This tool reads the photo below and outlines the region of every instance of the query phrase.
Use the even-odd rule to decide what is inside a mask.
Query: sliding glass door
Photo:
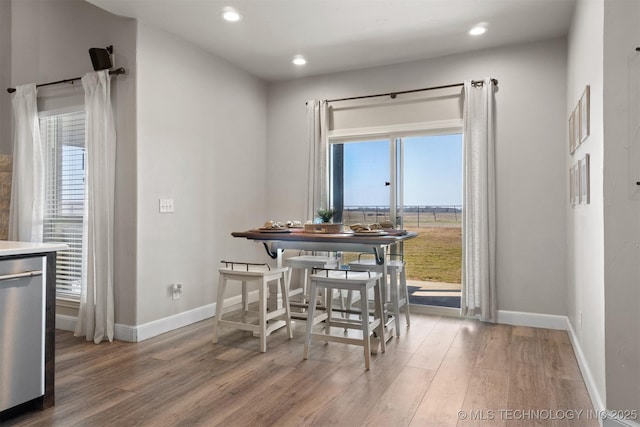
[[[459,307],[460,294],[462,245],[461,230],[462,196],[462,134],[449,134],[429,136],[392,136],[388,138],[363,141],[340,141],[331,145],[331,199],[333,207],[339,211],[336,218],[347,226],[356,223],[390,223],[397,227],[417,232],[418,237],[410,240],[395,250],[403,253],[406,261],[411,304]]]
[[[411,304],[453,307],[460,307],[462,251],[462,134],[451,134],[446,135],[405,137],[401,139],[399,178],[400,176],[399,210],[403,228],[416,232],[419,237],[406,241],[403,251],[407,267],[407,274]]]

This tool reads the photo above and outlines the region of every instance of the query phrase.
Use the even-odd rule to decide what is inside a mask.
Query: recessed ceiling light
[[[297,55],[293,58],[292,63],[298,66],[301,66],[306,64],[307,62],[307,60],[301,55]]]
[[[486,30],[486,26],[482,25],[478,25],[469,30],[469,34],[475,36],[481,35],[485,33],[487,29]]]
[[[224,20],[231,22],[236,22],[240,20],[241,19],[241,15],[234,9],[230,7],[226,7],[222,9],[222,11],[221,15]]]

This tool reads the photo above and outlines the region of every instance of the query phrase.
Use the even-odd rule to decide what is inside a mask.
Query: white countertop
[[[0,241],[0,256],[18,255],[27,254],[53,252],[68,249],[68,246],[64,244],[50,243],[36,243],[28,242],[6,241]]]

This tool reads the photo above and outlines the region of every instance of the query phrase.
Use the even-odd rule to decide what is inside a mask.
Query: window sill
[[[79,298],[67,297],[56,297],[56,306],[61,307],[73,309],[79,309],[80,303],[80,302]]]

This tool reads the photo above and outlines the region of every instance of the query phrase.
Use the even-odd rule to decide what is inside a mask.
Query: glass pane
[[[46,145],[46,201],[43,234],[43,242],[65,243],[70,249],[57,252],[57,279],[56,288],[58,296],[79,296],[82,276],[83,232],[84,197],[85,193],[85,112],[72,113],[40,117],[41,136]]]
[[[332,145],[335,160],[335,151],[342,151],[342,163],[334,161],[332,171],[332,198],[334,207],[342,211],[342,216],[337,216],[346,226],[357,223],[372,223],[381,222],[389,219],[389,203],[390,191],[388,183],[390,179],[390,140],[375,140],[377,141],[355,142]],[[342,168],[343,175],[340,180],[339,172]],[[340,202],[342,202],[342,209],[340,209]]]
[[[418,237],[407,241],[404,245],[404,254],[407,265],[407,276],[411,303],[415,304],[459,307],[460,302],[462,251],[462,230],[461,226],[462,200],[462,134],[403,138],[404,148],[404,191],[403,222],[404,228],[418,233]]]

